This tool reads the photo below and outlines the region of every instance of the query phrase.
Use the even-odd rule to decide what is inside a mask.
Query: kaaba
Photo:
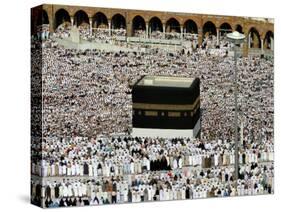
[[[200,82],[199,78],[174,77],[168,76],[143,76],[133,85],[132,94],[133,109],[132,122],[133,126],[132,135],[138,137],[162,137],[166,138],[183,137],[199,137],[201,127],[200,116]]]

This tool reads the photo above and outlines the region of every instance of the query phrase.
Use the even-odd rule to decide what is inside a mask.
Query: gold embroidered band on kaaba
[[[198,97],[193,104],[185,104],[181,105],[173,104],[160,104],[142,103],[133,103],[133,109],[150,110],[167,110],[171,111],[175,110],[179,111],[194,110],[197,105],[198,108],[198,104],[200,101],[200,97]]]
[[[156,111],[145,111],[144,115],[147,116],[158,116],[158,112]]]

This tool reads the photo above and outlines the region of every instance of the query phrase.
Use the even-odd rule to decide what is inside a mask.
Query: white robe
[[[177,169],[178,168],[178,164],[176,159],[174,159],[173,162],[173,169]]]
[[[93,168],[92,164],[89,164],[88,169],[89,167],[89,177],[92,177],[93,175]]]
[[[181,157],[178,162],[178,167],[181,169],[183,165],[183,161]]]
[[[130,165],[130,171],[131,173],[129,174],[134,174],[135,173],[134,166],[135,168],[134,162],[131,162]]]

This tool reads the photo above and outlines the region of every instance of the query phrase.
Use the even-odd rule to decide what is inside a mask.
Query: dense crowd
[[[170,52],[160,48],[147,48],[146,51],[118,52],[91,49],[87,50],[67,49],[55,44],[52,38],[45,41],[51,44],[39,51],[33,50],[35,58],[32,64],[35,68],[42,57],[42,91],[43,115],[42,126],[43,142],[32,142],[32,154],[40,152],[38,157],[32,157],[32,174],[48,178],[42,185],[34,179],[32,185],[32,202],[38,202],[43,196],[43,202],[37,203],[50,207],[164,200],[203,198],[211,197],[273,193],[273,161],[274,157],[273,138],[273,61],[258,57],[242,57],[238,59],[237,67],[238,79],[239,140],[240,146],[239,150],[240,168],[238,181],[233,179],[234,149],[234,89],[233,85],[234,75],[234,59],[228,55],[229,45],[222,36],[222,43],[218,47],[216,37],[209,36],[203,43],[203,47],[191,52],[182,49],[178,51]],[[201,138],[176,138],[172,139],[154,138],[135,138],[130,135],[132,127],[132,114],[131,91],[132,86],[142,75],[168,75],[200,78],[201,128]],[[109,32],[105,30],[95,30],[91,38],[100,42],[105,42]],[[68,36],[68,30],[61,28],[53,36],[61,37]],[[88,30],[80,29],[80,33],[88,39]],[[162,33],[155,33],[156,39]],[[197,39],[191,35],[188,39]]]
[[[143,75],[149,74],[154,75],[171,75],[191,77],[200,77],[201,81],[202,135],[202,139],[232,139],[234,110],[233,79],[233,59],[222,50],[223,54],[214,54],[210,51],[200,49],[188,56],[180,51],[175,53],[168,53],[159,49],[154,49],[144,52],[107,52],[99,50],[88,50],[84,51],[57,47],[57,48],[43,48],[43,67],[42,71],[43,77],[44,126],[44,136],[87,136],[91,137],[98,134],[122,133],[130,131],[132,110],[131,101],[131,85]],[[260,58],[252,58],[240,58],[238,62],[238,103],[240,124],[244,123],[243,134],[246,140],[254,141],[253,136],[261,135],[267,141],[272,141],[273,121],[273,61]]]
[[[146,38],[147,34],[146,36],[146,31],[144,30],[134,30],[134,35],[133,36],[142,38]]]
[[[122,28],[118,29],[113,29],[109,30],[108,28],[103,27],[90,29],[89,24],[83,24],[78,27],[79,31],[80,38],[84,40],[97,42],[104,43],[108,43],[115,40],[119,37],[121,38],[127,35],[126,29]],[[132,36],[134,37],[154,39],[161,40],[161,39],[172,40],[181,40],[184,42],[191,42],[195,49],[196,45],[197,47],[198,41],[198,35],[193,33],[166,32],[165,33],[161,31],[157,30],[150,32],[148,36],[146,30],[140,29],[135,29]],[[71,26],[70,23],[64,23],[57,27],[53,36],[64,39],[62,38],[70,37]],[[48,29],[49,25],[44,25],[45,27],[43,31],[45,33],[39,32],[37,37],[42,38],[43,41],[49,38],[49,33]],[[210,36],[206,36],[205,43],[207,43],[207,40],[211,40],[214,38]],[[211,48],[212,43],[208,43]]]
[[[177,171],[159,172],[153,172],[141,175],[136,174],[132,175],[126,175],[115,177],[108,177],[88,179],[83,179],[70,178],[57,182],[56,179],[47,181],[42,184],[35,180],[31,183],[32,197],[33,201],[40,201],[39,197],[42,197],[44,207],[59,207],[89,205],[122,203],[135,202],[154,201],[171,200],[194,199],[216,197],[221,197],[249,195],[270,194],[273,192],[274,181],[273,180],[273,164],[267,165],[258,165],[256,162],[248,165],[242,165],[239,174],[239,180],[236,182],[233,177],[234,168],[221,167],[202,169],[190,169],[184,168]]]
[[[121,176],[129,174],[143,174],[151,171],[172,170],[182,169],[184,167],[192,167],[197,166],[203,168],[230,166],[234,164],[234,151],[233,144],[225,141],[215,140],[211,142],[194,139],[170,139],[134,138],[126,136],[122,138],[118,137],[110,139],[106,138],[95,139],[89,140],[82,137],[58,139],[57,137],[44,139],[42,144],[43,154],[42,159],[32,164],[32,174],[44,177],[53,176],[88,176],[92,177],[105,176]],[[240,163],[243,164],[273,162],[273,145],[266,145],[255,148],[244,148],[240,155]]]

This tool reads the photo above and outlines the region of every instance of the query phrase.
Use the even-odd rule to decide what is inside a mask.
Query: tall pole
[[[262,80],[259,80],[260,93],[259,96],[260,94],[259,103],[259,110],[260,108],[259,115],[259,128],[260,126],[259,133],[259,142],[261,146],[262,143],[262,113],[261,115],[262,107],[262,98],[261,93],[262,85],[261,87],[262,83]]]
[[[239,164],[239,157],[238,150],[239,152],[238,135],[238,115],[237,98],[237,51],[236,44],[234,44],[234,78],[234,86],[235,104],[235,116],[234,120],[235,130],[235,175],[236,185],[237,185],[238,178],[239,172],[238,174]]]
[[[235,111],[234,124],[235,132],[234,130],[235,136],[235,166],[234,164],[235,171],[234,175],[235,179],[235,183],[236,187],[238,186],[239,166],[239,151],[238,132],[238,115],[237,96],[238,89],[237,76],[237,71],[238,73],[237,66],[237,60],[238,52],[237,45],[242,43],[245,38],[245,35],[238,33],[240,32],[235,31],[231,33],[228,33],[227,36],[228,40],[232,42],[234,45],[234,83],[234,87],[235,107]]]
[[[243,117],[241,113],[240,112],[241,117],[240,121],[241,119],[240,129],[240,145],[243,145],[241,143],[242,143],[244,139],[243,134],[243,130],[244,126],[243,121]]]

